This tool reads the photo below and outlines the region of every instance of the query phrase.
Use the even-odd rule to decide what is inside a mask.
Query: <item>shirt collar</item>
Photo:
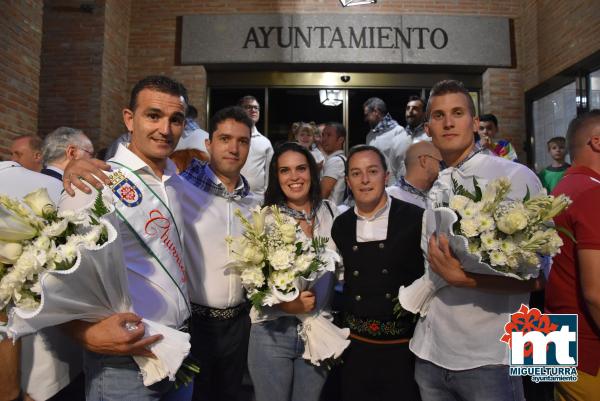
[[[254,125],[251,130],[251,137],[253,137],[257,136],[262,135],[258,130],[255,125]]]
[[[327,159],[334,157],[338,155],[343,155],[344,153],[344,151],[342,150],[337,150],[331,153],[332,154],[327,155]]]
[[[120,143],[114,157],[110,159],[123,164],[133,171],[144,170],[152,175],[156,176],[153,170],[139,157],[128,149],[129,143]],[[162,181],[165,181],[172,177],[177,175],[176,165],[167,157],[165,168],[163,174]]]
[[[225,184],[221,181],[211,168],[210,164],[207,163],[205,168],[206,168],[205,172],[207,176],[214,184],[222,186],[224,188],[226,188]],[[240,175],[236,186],[233,192],[242,191],[244,188],[244,184],[243,180]]]
[[[56,172],[62,175],[64,174],[64,170],[61,169],[55,166],[51,166],[49,165],[45,167],[47,168],[46,169],[55,171]]]
[[[589,176],[597,180],[600,180],[600,173],[599,173],[592,169],[588,167],[584,166],[572,166],[566,170],[565,175],[577,174],[581,174]]]
[[[384,206],[377,211],[370,217],[365,217],[360,214],[358,210],[357,206],[354,206],[354,211],[356,215],[358,220],[371,221],[373,221],[379,218],[388,216],[391,205],[391,198],[387,192],[385,192],[386,200],[386,202]]]

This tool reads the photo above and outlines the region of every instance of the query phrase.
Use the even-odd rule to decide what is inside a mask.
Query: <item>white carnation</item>
[[[308,254],[303,254],[296,258],[296,260],[294,264],[294,271],[297,272],[301,273],[307,271],[311,264],[313,260],[316,256],[314,254],[310,253]]]
[[[473,202],[470,199],[464,196],[460,195],[455,195],[450,199],[449,206],[450,208],[454,210],[459,212],[462,216],[462,211]]]
[[[65,219],[61,219],[61,220],[55,222],[45,227],[42,231],[42,235],[49,237],[57,237],[63,234],[66,229],[68,225],[69,221]]]
[[[287,269],[291,266],[292,260],[292,254],[285,249],[278,249],[269,256],[269,261],[275,270],[282,270]]]
[[[265,282],[265,278],[262,272],[262,269],[258,268],[249,268],[243,270],[240,275],[243,286],[249,286],[257,288],[262,286]]]
[[[460,226],[462,234],[467,237],[474,237],[478,235],[479,233],[479,228],[478,230],[479,225],[477,221],[474,219],[467,219],[465,218],[460,221]]]
[[[58,217],[67,220],[67,222],[71,222],[77,225],[90,225],[90,218],[89,214],[82,210],[63,210],[58,213]]]
[[[483,233],[482,233],[480,237],[481,241],[481,245],[482,249],[489,251],[496,250],[500,249],[500,242],[495,236],[495,232],[493,231],[488,231]]]

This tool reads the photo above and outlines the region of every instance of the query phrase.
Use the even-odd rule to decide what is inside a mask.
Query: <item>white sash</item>
[[[119,217],[128,227],[151,257],[152,262],[156,265],[156,270],[164,274],[153,275],[151,282],[163,288],[167,294],[174,284],[183,298],[189,311],[190,307],[187,295],[187,280],[181,235],[174,218],[169,208],[141,177],[122,163],[111,160],[107,162],[114,167],[113,171],[109,176],[116,210]]]

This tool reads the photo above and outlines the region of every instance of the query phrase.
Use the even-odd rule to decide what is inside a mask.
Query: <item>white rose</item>
[[[278,249],[273,254],[269,255],[269,261],[275,270],[281,270],[286,269],[290,267],[292,261],[290,253],[283,249]]]
[[[56,206],[50,198],[46,188],[42,188],[30,193],[23,198],[23,200],[31,209],[37,216],[42,217],[56,211]]]
[[[449,206],[450,208],[460,213],[472,203],[472,201],[468,198],[464,196],[460,195],[455,195],[450,199]]]
[[[477,236],[479,232],[478,228],[479,226],[478,222],[474,219],[462,219],[460,222],[460,227],[462,235],[466,237],[473,237]]]
[[[296,240],[296,226],[291,224],[283,224],[279,226],[279,230],[282,236],[282,240],[287,244],[291,244],[295,242]]]
[[[297,272],[303,272],[307,271],[316,255],[312,254],[303,254],[298,257],[294,263],[294,271]]]
[[[491,266],[505,266],[507,263],[507,257],[502,251],[496,250],[489,252],[490,262]]]
[[[63,234],[67,227],[69,222],[66,218],[61,220],[57,221],[47,226],[42,230],[42,234],[45,236],[52,237],[57,237]]]
[[[23,249],[22,245],[20,243],[12,242],[8,242],[0,241],[0,262],[6,264],[14,264],[22,253]]]
[[[522,208],[516,207],[511,209],[505,213],[497,217],[496,221],[498,229],[503,232],[510,235],[527,227],[528,220],[526,211]]]

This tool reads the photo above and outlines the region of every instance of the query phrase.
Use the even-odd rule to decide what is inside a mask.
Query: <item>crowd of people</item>
[[[0,356],[4,362],[1,394],[7,399],[60,400],[239,400],[245,372],[249,372],[256,401],[381,400],[516,400],[546,400],[552,397],[509,372],[509,348],[499,340],[512,313],[529,302],[530,294],[545,290],[545,305],[547,312],[579,314],[579,381],[554,385],[556,400],[595,400],[600,392],[600,214],[593,211],[600,200],[600,111],[594,110],[574,119],[565,137],[552,138],[547,145],[553,163],[538,174],[519,162],[511,142],[498,137],[498,119],[492,114],[477,116],[473,100],[461,82],[449,80],[435,83],[427,100],[413,95],[406,105],[405,128],[389,114],[384,100],[370,97],[363,105],[364,118],[370,127],[363,144],[345,151],[346,129],[340,122],[291,124],[289,141],[274,147],[257,129],[261,108],[256,98],[248,96],[212,115],[207,132],[197,126],[197,110],[189,105],[185,86],[165,76],[150,76],[136,83],[122,116],[127,130],[102,157],[94,160],[94,145],[82,131],[62,126],[41,140],[27,135],[12,141],[13,162],[0,162],[1,192],[17,197],[44,186],[59,205],[88,204],[98,189],[111,188],[111,171],[119,169],[140,188],[143,207],[133,208],[114,196],[133,310],[93,322],[75,320],[63,326],[46,329],[13,345],[7,339],[0,344]],[[469,189],[475,176],[480,183],[507,176],[511,183],[510,198],[519,199],[548,190],[569,195],[574,203],[557,219],[573,236],[560,235],[565,244],[554,262],[547,283],[543,275],[527,280],[466,273],[443,235],[425,238],[422,225],[424,210],[448,196],[456,180]],[[230,269],[231,256],[226,238],[242,235],[244,229],[235,211],[249,217],[254,206],[276,205],[299,224],[303,238],[328,237],[327,247],[341,255],[342,263],[315,288],[300,292],[296,299],[260,309],[249,308],[239,274]],[[192,385],[176,388],[167,378],[147,387],[132,356],[153,356],[148,347],[162,338],[145,335],[142,317],[191,334],[191,352],[201,368]],[[298,329],[299,315],[321,310],[334,311],[337,326],[350,328],[350,344],[335,367],[315,366],[303,358],[303,342]],[[399,287],[408,285],[424,274],[425,264],[448,284],[435,293],[426,316],[394,313]],[[160,211],[172,229],[166,234],[184,262],[155,257],[142,235],[150,206]],[[573,167],[566,162],[567,147]]]

